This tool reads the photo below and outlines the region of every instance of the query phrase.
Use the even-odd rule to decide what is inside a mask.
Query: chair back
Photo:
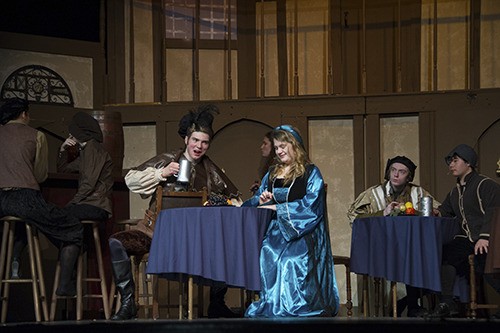
[[[160,213],[159,212],[163,209],[173,208],[196,207],[201,207],[207,200],[207,192],[206,188],[203,188],[202,191],[186,191],[178,192],[170,191],[164,192],[162,186],[158,186],[156,192],[156,212]]]

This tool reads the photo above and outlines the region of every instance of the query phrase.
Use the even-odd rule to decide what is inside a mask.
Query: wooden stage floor
[[[498,331],[500,327],[500,320],[476,319],[456,319],[434,320],[407,318],[351,318],[339,317],[341,318],[277,319],[196,319],[190,321],[173,319],[163,320],[146,320],[142,319],[125,321],[92,320],[44,322],[40,323],[26,322],[0,324],[0,333],[12,332],[21,333],[77,333],[90,332],[121,333],[137,332],[146,333],[213,333],[217,332],[246,333],[262,333],[266,332],[281,333],[337,332],[346,333],[371,332],[424,333],[451,332],[455,333],[488,332]]]

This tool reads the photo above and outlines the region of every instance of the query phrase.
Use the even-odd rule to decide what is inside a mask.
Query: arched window
[[[16,97],[32,102],[47,104],[61,104],[74,106],[74,101],[70,90],[63,78],[54,71],[46,67],[37,65],[29,65],[18,69],[9,76],[4,83],[0,95],[2,99],[6,99]]]

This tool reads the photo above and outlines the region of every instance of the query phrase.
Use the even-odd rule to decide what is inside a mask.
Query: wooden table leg
[[[188,278],[188,320],[192,320],[193,318],[193,277],[190,275]]]
[[[393,302],[393,317],[396,318],[397,318],[397,283],[392,281],[391,282],[392,302]]]

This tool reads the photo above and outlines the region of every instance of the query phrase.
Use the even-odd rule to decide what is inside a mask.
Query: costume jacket
[[[442,216],[459,218],[461,225],[461,234],[455,237],[467,237],[471,242],[475,242],[479,239],[489,239],[491,226],[490,223],[493,217],[495,207],[500,207],[500,185],[491,179],[479,174],[475,171],[473,171],[465,176],[465,185],[461,186],[458,179],[456,187],[451,190],[439,208]]]
[[[411,201],[414,207],[417,211],[420,206],[420,201],[423,196],[431,196],[428,191],[417,185],[410,183],[408,183],[400,194],[396,197],[394,197],[392,187],[391,189],[390,181],[386,181],[382,184],[371,187],[360,194],[352,204],[347,214],[349,220],[351,224],[356,217],[379,216],[383,216],[383,210],[393,201],[406,203]],[[436,208],[441,204],[433,198],[433,207]]]
[[[87,141],[77,158],[68,163],[67,151],[60,152],[57,164],[57,168],[58,172],[79,173],[79,183],[77,192],[69,204],[88,204],[105,210],[110,217],[112,213],[112,203],[111,199],[113,184],[113,179],[112,175],[113,163],[110,155],[101,144],[94,139]]]
[[[181,158],[185,158],[183,155],[184,150],[179,150],[174,152],[161,154],[145,162],[139,166],[130,170],[125,177],[125,181],[127,185],[132,192],[140,194],[144,198],[151,197],[149,207],[148,218],[143,219],[136,227],[152,238],[154,226],[150,219],[155,219],[156,196],[154,194],[158,185],[162,186],[164,192],[175,190],[175,186],[176,176],[171,176],[165,179],[161,175],[161,169],[165,167],[172,162],[179,162]],[[237,198],[241,195],[239,191],[220,168],[212,162],[208,156],[204,155],[196,165],[192,166],[191,177],[192,191],[200,191],[205,187],[208,194],[212,193],[223,194],[229,198]]]
[[[48,173],[48,148],[45,135],[31,127],[19,121],[13,120],[0,127],[0,141],[2,144],[0,151],[0,188],[26,188],[39,190],[39,183],[43,182],[47,177]]]

